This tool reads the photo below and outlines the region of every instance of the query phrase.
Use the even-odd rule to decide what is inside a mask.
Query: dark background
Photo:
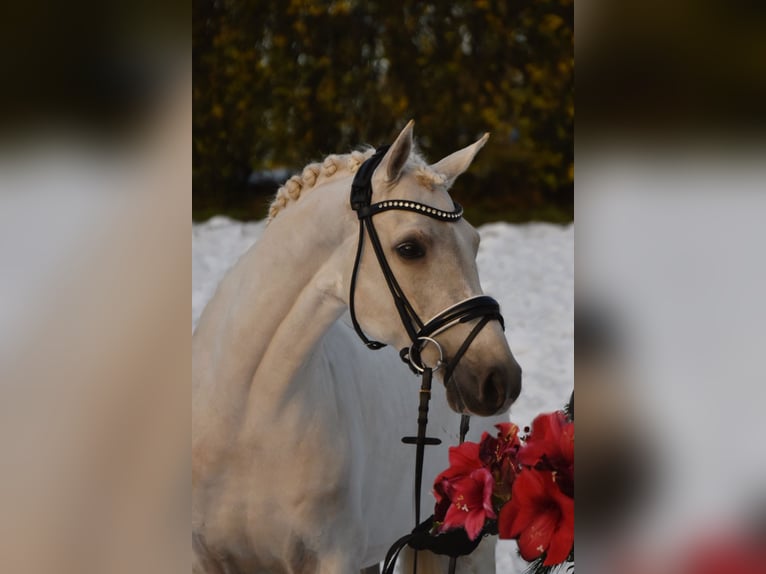
[[[193,0],[193,219],[203,220],[218,212],[242,219],[261,218],[276,187],[293,172],[332,153],[345,153],[364,143],[375,145],[389,142],[410,117],[416,120],[415,136],[426,158],[432,162],[470,143],[487,130],[492,136],[470,171],[457,182],[453,192],[472,222],[541,220],[563,222],[573,219],[573,3],[569,0],[469,1],[343,1]]]

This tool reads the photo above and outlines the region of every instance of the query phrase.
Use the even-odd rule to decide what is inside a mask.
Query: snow
[[[478,257],[478,265],[484,291],[499,300],[506,323],[506,333],[515,356],[523,369],[523,387],[521,395],[510,411],[510,419],[521,427],[529,424],[536,414],[561,408],[568,400],[573,388],[574,353],[573,332],[574,294],[574,227],[540,223],[521,224],[493,223],[478,228],[482,239]],[[192,226],[192,325],[196,324],[202,310],[226,271],[259,238],[265,227],[265,222],[241,222],[219,216]],[[514,574],[523,572],[526,564],[516,556],[515,542],[504,541],[497,544],[497,574]]]

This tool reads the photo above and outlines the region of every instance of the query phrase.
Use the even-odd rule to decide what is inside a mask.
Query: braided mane
[[[328,156],[320,163],[311,163],[304,167],[301,173],[291,177],[278,190],[269,208],[268,221],[274,219],[282,209],[290,203],[298,200],[304,192],[314,187],[320,178],[329,179],[337,176],[355,173],[361,164],[375,153],[375,149],[370,146],[347,154],[332,154]],[[418,151],[412,151],[404,169],[413,173],[421,184],[432,189],[446,184],[447,178],[431,169]]]

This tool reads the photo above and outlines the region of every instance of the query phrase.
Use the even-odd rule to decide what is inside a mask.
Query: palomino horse
[[[348,203],[354,173],[374,150],[328,157],[322,164],[311,164],[279,190],[270,212],[270,221],[260,240],[228,272],[202,314],[193,339],[193,458],[192,533],[194,572],[235,573],[352,574],[381,561],[390,543],[412,528],[413,447],[400,443],[403,434],[413,434],[417,412],[418,383],[393,349],[367,350],[346,321],[359,229],[357,217]],[[456,303],[481,294],[475,258],[480,236],[466,220],[444,221],[412,211],[392,210],[376,215],[377,235],[391,270],[414,311],[421,317],[433,317]],[[498,321],[491,321],[479,332],[445,383],[446,393],[434,392],[429,433],[447,443],[427,450],[424,475],[426,487],[447,464],[447,444],[456,444],[459,418],[451,411],[488,416],[504,412],[520,393],[521,374]],[[456,210],[447,188],[469,165],[489,135],[430,166],[413,150],[411,121],[388,149],[371,178],[374,201],[403,200],[429,206],[448,215]],[[368,239],[356,269],[355,308],[360,330],[397,350],[411,344]],[[477,320],[471,320],[435,335],[446,361],[456,353]],[[423,362],[436,363],[436,344],[423,348]],[[423,508],[433,503],[424,487]]]

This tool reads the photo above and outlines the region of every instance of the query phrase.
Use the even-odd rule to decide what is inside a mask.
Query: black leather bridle
[[[389,265],[373,222],[374,215],[391,210],[400,210],[418,213],[443,222],[456,222],[462,217],[463,209],[456,201],[454,210],[447,211],[409,200],[395,199],[372,203],[372,177],[390,146],[381,147],[360,166],[353,180],[350,199],[351,207],[358,215],[359,223],[358,244],[350,284],[349,308],[353,327],[367,347],[374,350],[382,348],[386,344],[367,338],[356,317],[355,300],[356,283],[366,231],[403,325],[411,341],[411,345],[400,350],[400,357],[416,373],[422,376],[418,422],[418,433],[416,437],[403,437],[403,442],[416,445],[415,505],[416,529],[396,542],[389,552],[384,567],[384,573],[392,571],[400,550],[407,544],[413,545],[413,537],[419,528],[422,536],[424,529],[420,514],[420,496],[425,445],[440,445],[440,439],[426,437],[427,418],[433,372],[444,366],[443,380],[446,386],[458,363],[481,330],[492,320],[498,320],[504,330],[504,323],[498,302],[489,296],[483,295],[470,297],[445,309],[426,322],[422,321],[408,300]],[[479,319],[454,355],[445,362],[442,348],[434,337],[454,326],[475,320]],[[436,365],[428,366],[423,361],[421,353],[427,344],[434,344],[441,358]],[[465,414],[461,421],[461,443],[468,429],[468,418]],[[456,549],[454,556],[466,553]],[[450,568],[454,572],[454,561]],[[428,548],[427,544],[418,549]],[[435,542],[431,548],[437,547]]]
[[[449,212],[409,200],[388,200],[372,204],[372,176],[390,146],[382,146],[360,166],[353,181],[350,201],[352,209],[357,213],[359,221],[358,245],[350,283],[349,307],[353,327],[358,335],[369,349],[381,349],[385,344],[368,338],[364,333],[356,317],[355,300],[356,283],[366,231],[403,325],[413,343],[399,352],[401,357],[416,373],[422,373],[426,367],[423,363],[420,354],[426,344],[431,343],[440,348],[434,337],[452,327],[481,317],[481,319],[466,340],[469,344],[489,320],[498,320],[505,327],[497,300],[485,295],[473,296],[452,305],[424,323],[410,303],[399,284],[389,265],[373,222],[373,216],[391,210],[401,210],[414,212],[445,222],[455,222],[461,219],[463,211],[461,206],[455,202],[455,209]],[[444,378],[445,384],[457,363],[468,348],[464,344],[447,365]],[[435,365],[433,371],[442,365]]]

